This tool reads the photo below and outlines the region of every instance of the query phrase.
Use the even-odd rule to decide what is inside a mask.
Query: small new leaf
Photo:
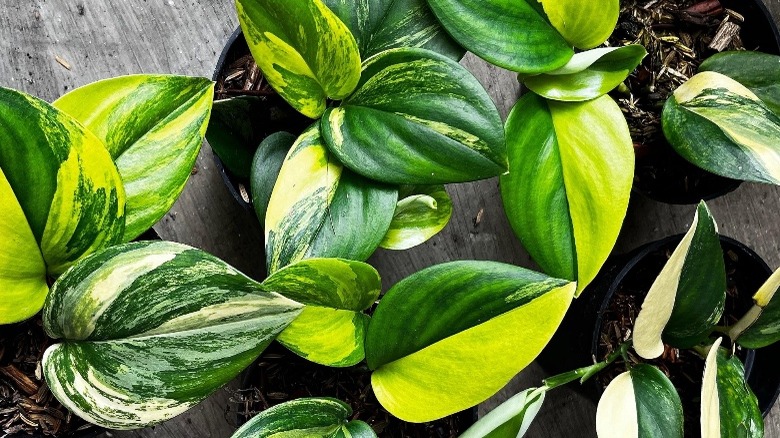
[[[389,230],[380,244],[381,248],[395,250],[405,250],[424,243],[443,229],[449,221],[452,214],[452,202],[443,185],[436,186],[403,186],[399,192],[399,200]]]

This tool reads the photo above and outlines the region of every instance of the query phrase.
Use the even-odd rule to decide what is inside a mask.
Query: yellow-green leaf
[[[620,10],[620,0],[592,0],[588,1],[576,0],[539,0],[543,5],[544,11],[555,29],[572,45],[581,49],[590,49],[600,45],[610,36],[617,23]]]
[[[380,244],[383,249],[402,250],[411,248],[425,242],[438,233],[446,226],[450,219],[452,212],[452,202],[444,186],[402,186],[399,192],[399,200],[389,230]]]

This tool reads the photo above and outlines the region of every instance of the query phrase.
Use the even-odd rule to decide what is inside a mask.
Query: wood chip
[[[71,70],[71,66],[66,60],[61,57],[57,55],[55,55],[55,60],[62,66],[68,70]]]
[[[720,52],[726,49],[730,45],[732,41],[741,31],[741,26],[731,21],[724,20],[721,24],[712,42],[709,44],[709,48]]]
[[[4,367],[0,367],[0,372],[15,383],[22,391],[31,396],[36,394],[38,391],[38,387],[32,380],[13,365],[8,365]]]

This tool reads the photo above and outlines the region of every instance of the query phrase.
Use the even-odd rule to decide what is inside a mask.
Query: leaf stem
[[[616,360],[621,357],[625,359],[627,350],[631,346],[632,342],[628,341],[620,345],[620,347],[609,355],[603,362],[599,362],[592,365],[581,368],[544,379],[543,383],[547,390],[559,387],[579,379],[581,384],[600,372]]]

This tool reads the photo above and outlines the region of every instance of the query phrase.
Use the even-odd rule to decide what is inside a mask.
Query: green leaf
[[[254,58],[271,86],[294,108],[310,118],[319,118],[326,108],[326,99],[341,100],[353,91],[360,77],[360,54],[354,37],[347,26],[320,0],[235,0],[240,24]]]
[[[548,99],[566,101],[582,101],[596,98],[609,92],[622,83],[628,76],[641,62],[647,54],[646,50],[640,45],[633,44],[628,46],[600,48],[578,53],[564,66],[556,70],[543,74],[525,77],[523,81],[524,85],[534,92]]]
[[[591,49],[600,45],[608,39],[617,24],[620,10],[620,0],[587,1],[575,0],[539,0],[542,4],[545,12],[552,25],[565,39],[569,44],[581,49]]]
[[[342,0],[323,0],[326,4],[347,26],[356,39],[363,61],[385,50],[403,47],[419,47],[435,51],[457,61],[461,59],[465,52],[443,29],[427,4],[425,0],[360,0],[346,2]]]
[[[715,72],[702,72],[692,78],[676,90],[666,103],[663,112],[663,129],[666,137],[679,154],[694,164],[712,173],[739,180],[780,184],[780,145],[777,141],[780,136],[780,116],[775,114],[752,92],[734,80]]]
[[[43,101],[15,90],[0,88],[0,168],[16,199],[4,197],[0,202],[4,208],[14,209],[13,204],[17,201],[23,212],[27,222],[13,225],[21,228],[20,233],[26,234],[22,229],[29,227],[40,249],[49,275],[59,275],[80,258],[97,250],[120,241],[124,229],[125,213],[125,192],[117,169],[101,141],[74,119]],[[20,243],[20,250],[29,250],[29,243]],[[18,255],[29,259],[35,255]],[[32,286],[20,284],[23,289]],[[6,187],[5,194],[10,194]]]
[[[510,168],[510,173],[501,177],[501,192],[505,210],[514,231],[536,262],[551,276],[578,281],[578,294],[595,278],[614,246],[627,210],[633,178],[634,154],[628,127],[618,106],[607,96],[583,103],[553,102],[530,93],[522,97],[513,109],[506,123]]]
[[[777,269],[759,289],[753,297],[754,305],[729,331],[729,337],[743,347],[754,349],[761,348],[772,344],[780,340],[780,300],[773,299],[780,288],[780,269]]]
[[[44,376],[55,397],[71,411],[90,422],[112,429],[133,429],[159,423],[185,411],[228,382],[259,356],[262,351],[300,312],[300,305],[277,294],[265,292],[260,285],[214,257],[187,246],[165,242],[141,242],[112,247],[82,260],[55,283],[44,307],[44,328],[49,336],[62,341],[46,350],[43,360]]]
[[[641,357],[651,360],[663,354],[665,342],[678,348],[690,348],[705,340],[722,315],[726,297],[726,272],[716,223],[703,200],[698,207],[691,226],[651,286],[636,320],[634,330],[634,348]]]
[[[365,438],[376,437],[370,427],[361,421],[348,421],[353,411],[346,403],[333,398],[301,398],[272,407],[260,413],[236,431],[232,438],[279,438],[284,437],[295,438],[316,437],[329,438],[342,437]],[[343,429],[347,429],[348,433],[344,433]]]
[[[455,40],[467,49],[491,63],[513,71],[527,73],[540,73],[557,69],[567,63],[574,53],[571,47],[564,39],[547,21],[543,14],[531,5],[537,0],[428,0],[429,5],[443,26]]]
[[[402,186],[399,193],[399,200],[389,230],[380,244],[382,248],[394,250],[403,250],[411,248],[425,242],[438,233],[446,226],[450,219],[452,212],[452,202],[443,185],[436,186]]]
[[[414,274],[393,286],[381,300],[371,321],[366,341],[367,364],[373,371],[372,386],[379,401],[393,415],[405,421],[422,422],[437,419],[476,405],[493,395],[521,370],[533,361],[550,339],[560,323],[573,297],[576,285],[521,268],[494,262],[466,261],[437,265]]]
[[[214,83],[204,78],[164,75],[131,75],[99,81],[74,90],[57,100],[53,105],[76,119],[105,143],[121,175],[127,198],[126,223],[123,239],[126,243],[144,233],[167,213],[183,190],[192,170],[205,134],[211,111]]]
[[[274,273],[263,282],[263,288],[306,305],[305,309],[278,338],[281,343],[297,354],[311,361],[329,366],[340,367],[356,365],[365,357],[364,343],[369,317],[361,312],[372,306],[377,299],[381,290],[381,279],[376,270],[369,265],[361,262],[338,259],[307,259],[286,267]]]
[[[702,438],[738,437],[751,438],[763,438],[764,427],[762,415],[758,405],[757,399],[745,381],[744,366],[736,356],[732,356],[724,348],[719,348],[723,338],[719,338],[711,348],[706,360],[703,381],[701,400],[701,420]]]
[[[780,114],[780,64],[780,56],[751,51],[730,51],[713,55],[701,64],[699,71],[712,71],[720,73],[733,79],[745,86],[758,96],[775,114]]]
[[[250,183],[253,207],[260,222],[264,225],[265,218],[274,187],[286,157],[296,140],[295,136],[286,132],[278,132],[268,136],[257,149],[251,162],[251,174]]]
[[[351,170],[372,179],[395,184],[435,184],[469,181],[491,177],[503,173],[507,166],[504,134],[499,113],[487,93],[475,78],[459,64],[441,55],[422,49],[394,49],[380,54],[365,63],[360,83],[356,92],[345,100],[340,107],[327,109],[321,123],[323,136],[330,151]]]
[[[328,151],[323,144],[318,125],[315,124],[300,136],[289,152],[281,169],[269,202],[265,220],[266,238],[266,253],[269,273],[273,273],[280,268],[305,258],[322,257],[335,257],[356,260],[365,260],[374,252],[389,228],[397,198],[397,189],[365,179],[345,169]]]
[[[512,397],[481,418],[463,433],[459,438],[522,438],[542,406],[546,393],[546,388],[531,388]]]
[[[683,438],[683,413],[681,400],[671,381],[656,367],[645,364],[638,364],[614,379],[605,390],[598,404],[596,420],[598,438],[619,438],[630,436],[641,438],[653,438],[658,437]]]

